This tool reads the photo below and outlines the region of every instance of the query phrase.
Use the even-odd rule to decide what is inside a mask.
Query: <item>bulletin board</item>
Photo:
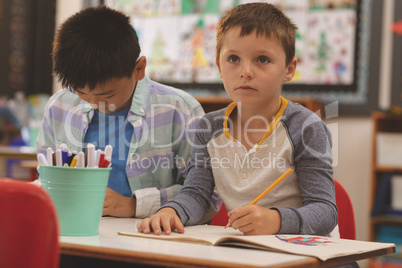
[[[280,8],[298,27],[296,35],[296,56],[299,61],[294,79],[283,87],[283,95],[291,97],[312,97],[328,102],[337,101],[343,105],[366,105],[369,101],[370,90],[367,85],[369,77],[369,60],[370,26],[372,6],[371,0],[267,0],[262,2],[269,2]],[[197,95],[224,93],[222,82],[215,64],[216,34],[216,26],[224,11],[240,4],[258,1],[239,0],[104,0],[103,3],[111,7],[122,11],[130,16],[132,23],[138,34],[143,55],[147,56],[147,75],[153,80],[187,90]]]
[[[56,0],[40,0],[32,1],[10,0],[0,0],[0,98],[8,99],[14,96],[16,92],[23,92],[27,95],[44,93],[47,94],[52,94],[52,68],[51,47],[54,33],[55,23],[55,12]]]

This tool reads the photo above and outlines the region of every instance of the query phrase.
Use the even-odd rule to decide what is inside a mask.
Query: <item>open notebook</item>
[[[201,225],[193,226],[185,227],[185,234],[179,234],[174,232],[169,235],[163,235],[145,234],[138,232],[132,233],[122,232],[118,232],[119,235],[133,236],[138,237],[154,239],[160,239],[181,242],[203,244],[217,246],[234,246],[295,254],[300,255],[312,256],[324,261],[332,258],[369,253],[373,256],[395,253],[395,244],[389,243],[369,242],[318,236],[308,235],[273,235],[245,236],[240,232],[231,228],[226,228],[219,226]]]

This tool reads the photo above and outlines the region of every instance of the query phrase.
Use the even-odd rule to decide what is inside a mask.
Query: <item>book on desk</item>
[[[144,234],[139,232],[118,232],[119,235],[133,236],[143,238],[158,239],[181,242],[202,244],[214,246],[232,246],[250,248],[315,257],[323,261],[334,258],[367,253],[374,253],[378,251],[379,255],[384,254],[390,254],[395,252],[395,244],[389,243],[369,242],[310,235],[264,235],[246,236],[239,231],[231,228],[225,229],[221,226],[201,225],[185,227],[185,233],[181,234],[173,232],[169,235]]]

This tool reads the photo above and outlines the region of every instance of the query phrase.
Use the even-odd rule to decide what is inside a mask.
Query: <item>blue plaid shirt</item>
[[[196,127],[200,117],[204,114],[202,107],[192,96],[183,91],[154,82],[145,77],[137,85],[127,119],[132,125],[134,129],[130,144],[126,165],[126,172],[132,196],[137,199],[136,218],[143,218],[151,215],[164,204],[179,193],[185,178],[185,168],[190,156],[191,149]],[[40,129],[36,143],[37,151],[46,155],[46,148],[50,147],[54,149],[63,143],[67,144],[70,150],[82,151],[85,147],[84,140],[90,123],[94,114],[94,109],[86,102],[82,100],[75,94],[66,89],[54,94],[49,101],[46,108],[41,129]],[[212,204],[213,209],[217,210],[216,205]],[[117,145],[114,150],[119,149]]]

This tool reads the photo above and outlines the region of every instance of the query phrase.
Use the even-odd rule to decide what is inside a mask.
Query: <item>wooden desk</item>
[[[324,267],[342,264],[373,257],[393,253],[396,248],[388,248],[365,254],[360,254],[337,258],[322,262],[315,258],[311,257],[257,250],[239,248],[211,246],[159,240],[122,236],[117,235],[117,231],[132,232],[136,232],[136,227],[137,219],[118,218],[109,218],[105,217],[101,219],[100,231],[100,235],[83,237],[65,236],[60,237],[61,254],[65,256],[79,256],[97,259],[118,261],[123,264],[132,263],[136,263],[135,268],[139,265],[146,265],[180,267],[292,267]]]
[[[118,235],[116,231],[123,231],[132,232],[136,231],[136,225],[137,219],[117,218],[109,218],[105,217],[101,219],[100,231],[100,235],[83,237],[65,236],[60,237],[61,254],[118,261],[122,262],[135,263],[135,268],[138,265],[147,265],[179,267],[274,267],[282,266],[291,267],[316,267],[320,264],[316,258],[257,250],[226,247],[219,247],[149,239],[131,237]]]
[[[37,170],[38,164],[37,160],[22,160],[19,164],[20,167],[29,169],[30,170],[30,174],[28,179],[29,181],[33,181],[37,179],[39,175]]]
[[[35,160],[35,162],[37,158],[35,149],[31,147],[24,146],[20,147],[16,147],[0,146],[0,158],[1,162],[0,173],[4,170],[2,169],[7,170],[6,174],[0,174],[0,176],[13,177],[15,176],[10,172],[11,168],[6,166],[6,160],[11,160],[9,159],[18,160]],[[30,178],[34,178],[32,176],[34,171],[31,170],[31,174]],[[13,161],[17,163],[20,161]],[[12,165],[14,164],[9,164]]]
[[[16,147],[0,146],[0,158],[3,159],[15,159],[32,160],[36,160],[37,158],[35,149],[31,147],[21,146],[23,147]]]

